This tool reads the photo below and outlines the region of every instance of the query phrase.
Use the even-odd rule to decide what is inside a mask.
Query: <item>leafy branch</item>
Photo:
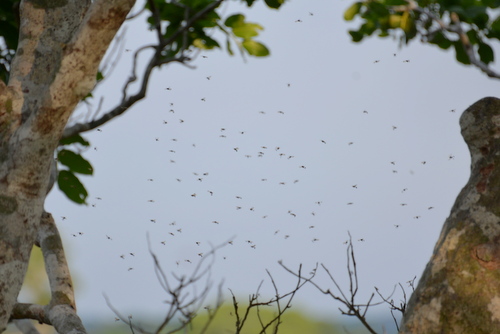
[[[489,66],[494,60],[494,53],[489,40],[500,40],[500,17],[497,10],[500,4],[486,0],[456,3],[443,0],[430,1],[422,0],[368,0],[356,2],[344,12],[344,19],[350,21],[357,17],[361,18],[362,23],[357,30],[349,30],[353,42],[360,42],[366,37],[376,33],[381,37],[393,36],[400,39],[401,43],[407,43],[419,36],[422,42],[435,45],[442,49],[454,48],[457,61],[463,64],[474,66],[492,78],[500,79],[500,72],[496,71]]]

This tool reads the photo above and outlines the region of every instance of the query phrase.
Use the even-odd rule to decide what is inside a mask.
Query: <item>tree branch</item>
[[[157,44],[143,47],[135,52],[131,75],[125,84],[122,90],[122,100],[118,105],[99,118],[89,122],[83,123],[77,123],[65,129],[61,138],[67,138],[80,133],[92,130],[104,124],[114,118],[121,115],[137,102],[143,99],[146,95],[148,85],[151,74],[154,68],[173,62],[177,62],[186,65],[186,61],[192,60],[184,55],[185,45],[180,52],[180,56],[169,58],[162,56],[164,49],[174,42],[179,35],[187,31],[198,20],[202,18],[208,13],[219,6],[225,0],[217,0],[195,14],[179,29],[166,39],[162,35],[160,18],[154,5],[151,8],[153,15],[155,29],[157,32]],[[129,85],[137,80],[136,71],[138,54],[146,48],[154,48],[156,52],[151,56],[142,76],[142,80],[139,91],[135,94],[127,97],[127,92]]]
[[[85,329],[80,319],[76,313],[73,288],[67,263],[65,257],[61,239],[51,213],[43,212],[38,231],[38,238],[37,242],[41,247],[51,290],[51,300],[49,304],[44,306],[33,304],[16,303],[10,319],[32,319],[49,325],[53,325],[57,332],[61,334],[70,333],[74,334],[78,333],[82,334],[86,333]]]
[[[339,309],[342,314],[356,317],[370,333],[375,334],[377,333],[366,320],[366,314],[369,307],[384,303],[382,302],[372,304],[372,300],[374,296],[373,292],[366,304],[360,304],[356,302],[355,298],[358,291],[358,286],[357,267],[355,259],[351,235],[349,234],[349,238],[347,250],[347,268],[349,280],[349,287],[350,295],[346,296],[330,272],[323,263],[321,266],[334,284],[340,295],[335,294],[329,289],[324,289],[312,280],[313,277],[308,278],[302,277],[300,271],[297,273],[288,268],[281,262],[278,263],[288,272],[295,276],[303,279],[307,282],[310,283],[322,293],[329,296],[347,306],[347,310]],[[315,274],[316,270],[313,271]]]
[[[425,15],[439,26],[437,29],[423,35],[428,38],[433,36],[436,32],[443,31],[456,35],[460,41],[465,52],[471,64],[479,69],[489,77],[493,78],[500,79],[500,72],[496,72],[478,58],[469,38],[462,28],[461,23],[457,14],[453,12],[450,13],[451,24],[445,22],[427,8],[419,7],[417,3],[413,0],[407,0],[408,5],[391,6],[391,9],[396,12],[414,11]]]
[[[68,305],[76,310],[73,286],[61,239],[53,217],[50,213],[44,212],[42,216],[40,226],[38,230],[38,242],[42,251],[51,291],[51,305],[62,304]]]

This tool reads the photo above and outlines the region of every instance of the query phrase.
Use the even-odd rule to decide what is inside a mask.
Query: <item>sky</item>
[[[376,286],[387,296],[399,282],[410,291],[407,282],[421,275],[456,196],[469,177],[470,157],[457,124],[462,111],[482,97],[497,95],[498,84],[475,69],[458,64],[452,54],[416,41],[400,49],[397,40],[372,38],[355,45],[346,32],[358,24],[343,21],[342,14],[352,1],[290,0],[278,12],[259,5],[249,10],[233,3],[225,7],[224,14],[245,13],[249,21],[261,23],[265,28],[257,39],[269,46],[272,56],[261,59],[230,56],[223,50],[205,52],[194,60],[195,70],[175,63],[154,71],[147,96],[122,116],[84,136],[92,146],[81,154],[94,165],[95,175],[81,178],[89,193],[88,206],[74,205],[56,187],[47,198],[46,209],[56,217],[75,282],[78,310],[84,320],[99,319],[113,323],[115,317],[102,296],[106,294],[114,308],[126,315],[155,317],[159,322],[165,311],[166,296],[156,278],[147,240],[165,272],[188,275],[213,246],[226,244],[217,251],[211,273],[214,287],[224,279],[224,296],[229,299],[229,287],[243,302],[263,281],[262,296],[274,295],[266,269],[270,272],[282,293],[294,286],[295,278],[278,265],[278,260],[295,271],[301,263],[307,273],[319,263],[327,266],[341,287],[348,289],[345,241],[352,235],[359,277],[359,303],[365,303]],[[112,75],[95,92],[96,101],[103,96],[101,114],[119,102],[122,86],[130,72],[132,51],[154,39],[142,16],[127,23],[121,57]],[[339,318],[339,304],[310,286],[299,292],[293,306],[319,317]],[[333,284],[319,268],[317,278],[318,285],[334,290]],[[93,112],[81,107],[76,114],[91,118],[98,104],[94,101]],[[370,311],[368,316],[390,313],[384,305]]]

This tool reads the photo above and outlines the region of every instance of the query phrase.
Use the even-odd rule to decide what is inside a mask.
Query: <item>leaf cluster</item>
[[[72,201],[78,204],[85,204],[88,193],[86,189],[79,179],[75,174],[92,175],[93,173],[93,168],[89,161],[84,158],[80,153],[74,152],[79,150],[80,147],[86,147],[91,146],[89,142],[79,135],[76,135],[60,141],[61,148],[57,151],[57,160],[62,169],[59,169],[57,182],[60,190]]]
[[[233,14],[224,20],[219,8],[223,1],[205,0],[181,0],[177,1],[151,0],[146,2],[145,9],[150,12],[147,20],[151,30],[156,29],[168,42],[163,49],[162,56],[167,59],[174,57],[185,49],[211,50],[215,48],[221,48],[221,43],[213,37],[213,28],[222,32],[226,38],[225,45],[229,54],[233,56],[232,44],[236,44],[242,54],[248,54],[252,56],[261,57],[269,55],[269,51],[265,45],[254,39],[264,27],[256,23],[247,22],[243,14]],[[270,8],[277,9],[283,4],[285,0],[265,0],[266,5]],[[258,1],[252,0],[240,0],[250,8]],[[179,34],[188,24],[190,26],[187,33]],[[206,11],[212,4],[216,4],[210,10]],[[203,13],[202,17],[196,19],[199,13]]]
[[[454,48],[457,61],[464,64],[471,64],[471,55],[466,52],[471,51],[483,64],[487,65],[494,61],[494,53],[490,42],[500,39],[500,15],[498,9],[500,5],[500,0],[367,0],[355,2],[344,13],[344,19],[348,21],[359,19],[360,24],[357,29],[348,31],[353,41],[358,42],[369,36],[376,34],[380,37],[396,36],[403,45],[418,37],[424,42],[435,45],[442,49]]]

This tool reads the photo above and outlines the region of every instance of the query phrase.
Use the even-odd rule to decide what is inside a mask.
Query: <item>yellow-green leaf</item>
[[[347,9],[344,13],[344,18],[346,21],[350,21],[354,19],[354,18],[359,12],[361,8],[362,3],[360,2],[356,2]]]
[[[249,54],[258,57],[264,57],[269,55],[270,53],[266,46],[256,41],[248,39],[249,40],[244,40],[242,44]]]

